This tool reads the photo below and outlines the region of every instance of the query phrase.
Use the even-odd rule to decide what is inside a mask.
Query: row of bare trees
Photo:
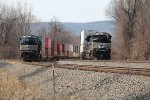
[[[73,39],[73,35],[71,31],[65,29],[64,25],[55,18],[51,19],[51,21],[47,24],[49,25],[44,26],[44,25],[39,29],[38,33],[43,36],[45,37],[46,36],[50,36],[54,42],[65,43],[73,43],[74,37]]]
[[[48,36],[50,36],[53,42],[54,41],[56,43],[62,43],[69,44],[80,45],[80,36],[75,36],[71,30],[67,30],[65,27],[58,19],[54,18],[47,24],[49,25],[42,25],[42,26],[38,31],[39,35],[42,35],[43,37]]]
[[[113,49],[112,54],[113,52],[113,57],[119,59],[127,59],[142,60],[146,60],[150,59],[150,0],[113,0],[111,4],[110,4],[106,14],[110,17],[114,19],[116,19],[115,20],[117,24],[116,30],[116,34],[113,45]]]
[[[20,36],[25,35],[31,34],[32,31],[34,27],[30,24],[36,21],[35,17],[31,14],[31,9],[26,6],[22,6],[20,5],[22,4],[18,3],[17,7],[11,7],[4,4],[0,2],[0,48],[1,56],[5,56],[6,58],[11,57],[17,57],[19,54],[19,40]]]
[[[8,6],[0,2],[0,58],[14,58],[19,57],[20,53],[19,49],[20,47],[19,38],[24,35],[28,35],[35,34],[39,33],[39,35],[46,36],[51,36],[51,37],[55,42],[68,43],[73,43],[73,36],[71,31],[66,30],[62,23],[60,22],[55,18],[51,20],[47,26],[39,26],[40,23],[32,13],[30,8],[26,6],[22,6],[20,3],[15,7]],[[41,27],[39,30],[38,27]]]
[[[26,8],[28,7],[24,7],[24,8],[18,4],[17,8],[9,7],[3,4],[0,4],[1,5],[0,8],[0,41],[1,39],[0,43],[1,45],[10,44],[10,45],[13,44],[13,46],[15,42],[17,45],[19,41],[19,37],[23,35],[26,35],[31,34],[33,28],[34,27],[30,24],[35,21],[35,18],[31,13],[30,9]]]

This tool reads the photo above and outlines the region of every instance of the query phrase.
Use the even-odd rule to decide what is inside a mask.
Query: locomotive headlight
[[[32,48],[28,45],[26,45],[25,48],[26,50],[30,50]]]
[[[111,48],[111,47],[110,43],[99,43],[98,46],[98,48],[106,48],[107,49]]]
[[[29,45],[26,45],[25,49],[28,50],[30,49]]]

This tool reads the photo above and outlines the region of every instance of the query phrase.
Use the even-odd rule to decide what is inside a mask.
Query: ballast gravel
[[[16,76],[16,78],[17,78],[24,81],[29,84],[32,84],[36,86],[40,89],[41,93],[41,98],[45,100],[48,100],[49,96],[53,95],[54,91],[54,83],[55,85],[55,94],[59,94],[67,96],[77,97],[82,98],[86,100],[150,100],[150,77],[143,76],[129,75],[112,73],[96,72],[89,71],[73,70],[63,69],[59,68],[45,67],[23,64],[20,62],[13,62],[5,61],[1,62],[0,60],[0,65],[6,65],[4,66],[6,67],[1,67],[1,69],[5,69]],[[53,71],[54,69],[54,74],[55,78],[53,78]],[[6,64],[7,64],[9,65],[7,67]],[[55,79],[55,84],[54,82]]]

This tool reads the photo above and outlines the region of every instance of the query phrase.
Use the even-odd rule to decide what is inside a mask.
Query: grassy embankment
[[[43,100],[43,98],[41,96],[40,90],[37,86],[33,86],[29,85],[26,83],[20,80],[19,80],[14,76],[7,71],[3,70],[0,70],[0,100],[11,100],[9,99],[14,100],[36,100],[38,99]],[[84,99],[74,97],[72,96],[66,96],[56,95],[55,100],[82,100]],[[49,100],[53,100],[53,97],[55,96],[50,96],[46,99]]]

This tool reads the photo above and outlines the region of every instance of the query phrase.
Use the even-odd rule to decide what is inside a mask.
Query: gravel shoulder
[[[149,100],[150,96],[150,77],[142,76],[128,75],[111,73],[95,72],[88,71],[74,70],[56,68],[54,69],[55,73],[55,81],[56,87],[55,85],[56,92],[57,94],[66,95],[70,96],[71,95],[74,97],[79,97],[83,98],[87,100]],[[17,78],[26,82],[29,84],[31,84],[35,85],[39,87],[41,91],[43,99],[47,99],[50,95],[52,95],[54,90],[53,85],[53,69],[50,67],[45,67],[37,66],[22,64],[21,62],[17,61],[0,61],[0,68],[3,69],[7,70],[11,73],[15,75]]]

